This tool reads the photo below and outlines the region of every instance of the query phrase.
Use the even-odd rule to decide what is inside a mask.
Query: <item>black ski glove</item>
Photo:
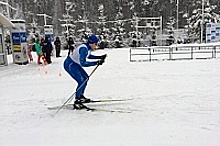
[[[97,65],[102,65],[104,62],[104,60],[102,59],[97,61]]]
[[[107,54],[105,54],[100,57],[101,59],[97,61],[98,66],[99,65],[101,65],[105,62],[105,58],[107,57]]]
[[[101,56],[101,60],[102,58],[104,61],[107,56],[107,54],[105,54]]]

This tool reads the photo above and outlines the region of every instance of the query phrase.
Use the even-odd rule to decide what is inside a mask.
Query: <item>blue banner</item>
[[[27,42],[26,41],[26,37],[27,37],[25,32],[19,32],[21,33],[17,32],[13,32],[15,33],[12,33],[12,40],[13,44],[17,44],[15,45],[19,44]]]

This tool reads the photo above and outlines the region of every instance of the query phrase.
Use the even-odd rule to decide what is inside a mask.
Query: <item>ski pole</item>
[[[96,70],[98,68],[99,64],[93,69],[93,70],[90,74],[88,78],[84,81],[74,93],[66,100],[63,104],[56,112],[57,113],[62,109],[63,109],[64,106],[71,101],[72,101],[73,98],[76,93],[88,80]]]

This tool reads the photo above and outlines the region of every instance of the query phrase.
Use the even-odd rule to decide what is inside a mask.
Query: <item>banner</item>
[[[206,43],[216,42],[220,42],[220,23],[207,23],[206,26]]]
[[[25,26],[25,21],[23,20],[14,20],[10,21],[14,24],[14,27],[12,27],[11,35],[12,37],[12,43],[13,57],[14,63],[19,64],[27,64],[28,62],[27,50],[26,39],[27,38]]]
[[[55,41],[54,40],[53,27],[52,25],[44,25],[44,33],[45,37],[48,37],[48,40],[51,42]]]

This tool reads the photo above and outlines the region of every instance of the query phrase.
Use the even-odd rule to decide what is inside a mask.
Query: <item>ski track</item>
[[[63,145],[68,146],[77,144],[79,146],[89,145],[100,146],[119,146],[124,145],[128,146],[139,145],[165,146],[186,145],[193,146],[197,145],[202,146],[218,146],[220,142],[220,86],[219,79],[220,69],[219,67],[220,59],[206,60],[175,61],[153,62],[129,62],[129,50],[125,49],[110,50],[100,50],[94,53],[99,54],[107,53],[108,55],[105,65],[99,67],[89,81],[86,93],[87,96],[93,99],[112,99],[135,98],[132,100],[123,102],[111,103],[97,103],[88,105],[95,108],[118,110],[129,110],[133,113],[117,113],[80,111],[66,110],[62,110],[56,114],[54,110],[48,110],[46,107],[62,105],[75,90],[76,84],[65,72],[61,66],[65,57],[57,58],[52,58],[53,64],[46,66],[39,66],[34,62],[24,66],[15,65],[11,63],[8,66],[0,68],[0,130],[0,145],[9,146],[40,146],[46,146],[50,145],[57,146]],[[92,71],[93,67],[85,69],[89,72]],[[66,55],[67,51],[62,51],[62,56]],[[33,53],[35,60],[36,55]]]

